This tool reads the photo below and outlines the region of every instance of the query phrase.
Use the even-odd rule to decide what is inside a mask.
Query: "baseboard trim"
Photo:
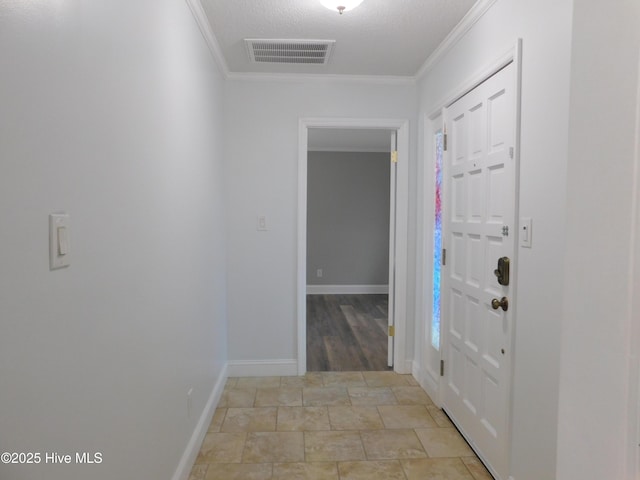
[[[236,360],[228,362],[228,370],[229,376],[234,377],[263,376],[298,376],[297,359],[275,359],[273,360]]]
[[[199,452],[200,448],[218,404],[222,395],[228,374],[228,368],[226,363],[220,373],[207,402],[199,419],[171,480],[188,480],[193,465]]]
[[[436,406],[440,406],[439,397],[439,386],[438,382],[434,376],[434,372],[432,372],[427,369],[421,367],[418,362],[414,361],[413,363],[412,372],[417,379],[421,387],[425,390]]]
[[[422,377],[422,370],[418,362],[413,360],[412,365],[411,372],[414,378],[422,385],[423,380]]]
[[[415,375],[413,375],[412,368],[412,361],[407,359],[404,363],[400,362],[398,364],[396,369],[395,367],[395,371],[400,374],[410,374],[415,377]]]
[[[321,294],[329,295],[332,294],[388,294],[389,289],[388,285],[307,285],[306,291],[308,295]]]

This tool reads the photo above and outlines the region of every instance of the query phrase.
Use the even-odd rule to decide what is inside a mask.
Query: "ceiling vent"
[[[336,40],[291,40],[269,39],[245,39],[250,59],[254,63],[275,63],[298,64],[326,64],[328,60]]]

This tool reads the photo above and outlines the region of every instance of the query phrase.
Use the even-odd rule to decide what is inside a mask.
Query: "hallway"
[[[448,419],[410,375],[399,375],[393,372],[311,372],[302,377],[255,377],[229,378],[191,473],[190,480],[290,480],[294,479],[337,480],[488,480],[492,478]]]
[[[432,400],[462,422],[446,391],[448,375],[482,393],[506,436],[499,470],[474,430],[463,429],[492,472],[506,480],[639,480],[640,472],[640,1],[548,0],[363,1],[357,10],[340,15],[323,7],[318,0],[0,0],[0,222],[0,432],[0,453],[42,453],[41,463],[0,462],[0,480],[189,480],[203,480],[219,478],[448,479],[489,480]],[[411,377],[353,367],[307,374],[306,314],[307,272],[328,292],[361,291],[333,278],[334,268],[323,257],[309,267],[306,263],[309,148],[321,153],[352,148],[352,137],[310,146],[309,129],[321,131],[397,130],[396,142],[370,151],[397,151],[388,162],[396,195],[388,210],[370,204],[356,235],[377,224],[378,211],[389,212],[390,290],[395,369]],[[244,39],[281,40],[324,40],[327,64],[254,64]],[[458,114],[450,107],[512,64],[515,105],[494,95]],[[503,256],[492,245],[513,240],[511,297],[476,287],[489,279],[496,286],[495,266]],[[509,395],[494,403],[497,382],[468,381],[456,365],[501,365]],[[489,180],[477,174],[490,165],[475,153],[503,151],[517,178],[508,187],[495,163]],[[100,453],[101,465],[46,464],[45,452],[68,456]],[[471,230],[447,228],[454,222],[475,223],[486,222],[491,248],[484,248]],[[484,350],[456,340],[487,328],[495,334]],[[430,9],[469,6],[448,24]],[[497,134],[508,123],[518,130],[508,143]],[[343,329],[327,341],[331,349],[343,341]],[[377,280],[354,285],[384,292]],[[448,300],[433,291],[438,282],[449,290]],[[486,112],[504,112],[504,119],[491,123]],[[344,201],[332,210],[348,213],[353,203]],[[402,48],[391,48],[390,36],[401,39]],[[344,250],[354,258],[361,253],[355,245]],[[438,34],[430,43],[421,40],[423,34]],[[334,200],[330,185],[320,193]]]

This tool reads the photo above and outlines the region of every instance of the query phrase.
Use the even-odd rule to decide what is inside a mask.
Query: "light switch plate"
[[[522,217],[520,223],[520,243],[521,247],[528,248],[532,248],[532,219],[529,217]]]
[[[49,226],[50,270],[53,270],[69,266],[71,257],[70,250],[70,218],[68,214],[61,213],[49,214]]]

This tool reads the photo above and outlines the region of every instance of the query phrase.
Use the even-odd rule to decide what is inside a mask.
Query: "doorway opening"
[[[310,128],[308,134],[307,184],[307,371],[380,371],[389,369],[388,340],[388,303],[390,264],[390,226],[393,215],[390,209],[395,202],[391,195],[394,191],[390,183],[395,166],[390,160],[396,131],[383,130]]]
[[[407,228],[408,142],[408,121],[402,120],[347,119],[301,119],[299,124],[297,313],[298,317],[298,373],[302,376],[308,369],[319,370],[380,370],[392,366],[397,373],[411,372],[404,360],[405,337]],[[369,230],[357,216],[380,228],[380,212],[370,212],[363,208],[367,203],[349,196],[349,187],[358,183],[358,161],[374,162],[373,153],[386,157],[387,177],[370,171],[375,188],[379,191],[384,180],[387,203],[382,207],[371,198],[376,210],[383,209],[386,220],[386,238],[358,242],[358,235]],[[315,327],[327,327],[316,317],[329,318],[329,313],[342,317],[342,325],[324,332]],[[386,148],[362,146],[363,139],[381,138],[386,137]],[[347,244],[328,246],[329,236],[347,238]],[[337,232],[336,221],[343,226],[358,223],[360,227]],[[316,185],[317,176],[328,178],[328,183]],[[387,270],[380,267],[380,259],[372,260],[376,255],[386,262]],[[384,347],[375,346],[387,338],[386,359]],[[352,157],[352,165],[347,166],[345,157]],[[392,163],[390,150],[398,161]],[[338,363],[328,362],[333,355]],[[314,348],[320,346],[323,353],[318,353]],[[377,360],[368,361],[368,353]],[[359,267],[355,257],[361,257]],[[340,201],[339,195],[348,195]],[[339,182],[342,192],[337,192]]]

